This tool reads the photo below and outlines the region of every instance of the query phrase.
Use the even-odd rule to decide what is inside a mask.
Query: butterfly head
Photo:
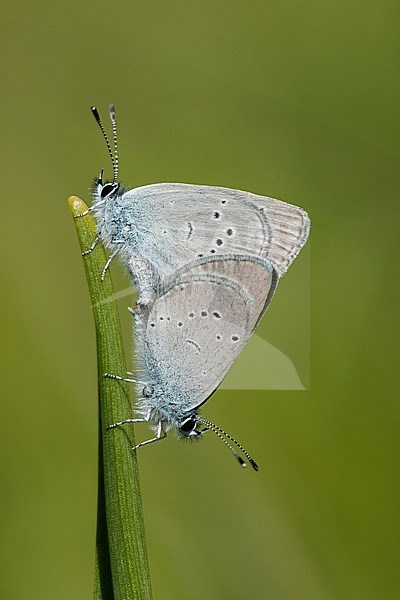
[[[179,436],[184,439],[188,439],[193,440],[191,439],[198,438],[202,435],[202,431],[197,429],[199,422],[197,413],[193,412],[184,417],[179,423],[178,428]]]
[[[120,189],[120,185],[118,182],[118,151],[116,126],[115,109],[113,105],[110,105],[109,110],[109,114],[112,127],[114,147],[114,153],[113,151],[108,136],[102,123],[96,107],[91,107],[92,113],[102,133],[107,146],[113,169],[113,182],[107,182],[103,184],[103,169],[100,173],[99,176],[94,183],[94,198],[96,202],[106,201],[117,196]]]
[[[117,182],[107,182],[103,183],[103,174],[104,170],[102,169],[98,177],[94,180],[93,189],[93,194],[95,202],[98,202],[111,200],[117,196],[120,189],[120,184]]]

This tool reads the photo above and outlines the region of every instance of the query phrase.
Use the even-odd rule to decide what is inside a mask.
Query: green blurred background
[[[312,240],[284,279],[258,333],[287,355],[307,382],[305,391],[219,391],[204,408],[204,414],[238,437],[262,466],[260,472],[242,471],[216,438],[208,437],[201,444],[183,445],[172,438],[139,453],[143,498],[155,600],[353,600],[398,599],[398,524],[397,295],[396,269],[399,190],[399,3],[395,1],[334,2],[256,1],[88,2],[11,2],[2,10],[2,111],[3,215],[1,229],[2,344],[3,390],[1,421],[1,554],[0,597],[5,600],[83,600],[92,596],[96,503],[97,429],[95,337],[84,271],[66,197],[75,193],[87,200],[90,183],[104,165],[111,172],[104,144],[88,107],[95,103],[105,116],[108,102],[115,102],[119,123],[121,179],[130,187],[165,180],[230,186],[280,198],[304,206],[313,218]],[[128,297],[120,300],[125,334],[129,339]],[[127,286],[121,268],[113,264],[113,277],[118,290]],[[145,426],[137,432],[141,440],[149,433]]]

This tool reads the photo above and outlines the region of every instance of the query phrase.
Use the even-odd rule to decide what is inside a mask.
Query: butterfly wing
[[[147,258],[164,277],[196,258],[225,254],[235,254],[256,256],[268,259],[280,277],[284,274],[307,240],[310,223],[306,212],[301,208],[270,198],[242,191],[219,187],[187,184],[162,183],[132,189],[123,194],[123,204],[132,211],[131,218],[137,233],[137,246],[135,250]],[[152,243],[156,238],[157,244]]]
[[[250,307],[249,326],[252,331],[263,315],[271,302],[273,296],[279,279],[275,270],[267,260],[251,256],[229,255],[214,256],[200,259],[189,264],[176,273],[180,276],[189,273],[193,274],[197,273],[219,275],[239,284],[242,290],[246,292],[251,301]]]
[[[197,265],[166,282],[154,301],[143,312],[143,321],[138,341],[144,361],[147,380],[159,382],[168,397],[175,398],[178,404],[185,403],[185,410],[190,410],[202,404],[219,385],[251,334],[256,322],[264,307],[273,285],[273,271],[267,262],[263,265],[246,260],[236,259],[241,265],[241,270],[232,260],[223,264],[225,260],[216,261],[212,264]],[[240,281],[253,279],[246,271],[255,269],[263,269],[262,285],[266,284],[257,303]],[[236,272],[236,279],[218,273],[219,268],[228,273]],[[253,284],[252,293],[257,288]]]

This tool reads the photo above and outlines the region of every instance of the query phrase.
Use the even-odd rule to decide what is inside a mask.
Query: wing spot
[[[185,342],[192,345],[197,349],[199,353],[201,352],[201,348],[200,347],[197,343],[192,340],[188,339],[186,339]]]

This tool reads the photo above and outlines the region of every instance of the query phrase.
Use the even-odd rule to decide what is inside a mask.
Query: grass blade
[[[105,378],[104,372],[124,375],[126,368],[118,311],[115,301],[108,300],[114,293],[110,273],[101,282],[101,273],[106,261],[106,255],[100,243],[91,253],[83,258],[94,316],[97,346],[99,403],[100,414],[99,425],[100,447],[99,490],[97,543],[96,558],[96,577],[94,598],[101,600],[152,600],[151,587],[146,544],[137,460],[130,448],[134,445],[133,429],[105,431],[105,426],[132,416],[128,390],[126,384]],[[82,252],[90,247],[97,234],[96,222],[90,214],[74,219]],[[73,216],[88,209],[83,201],[76,197],[71,197],[68,202]]]

